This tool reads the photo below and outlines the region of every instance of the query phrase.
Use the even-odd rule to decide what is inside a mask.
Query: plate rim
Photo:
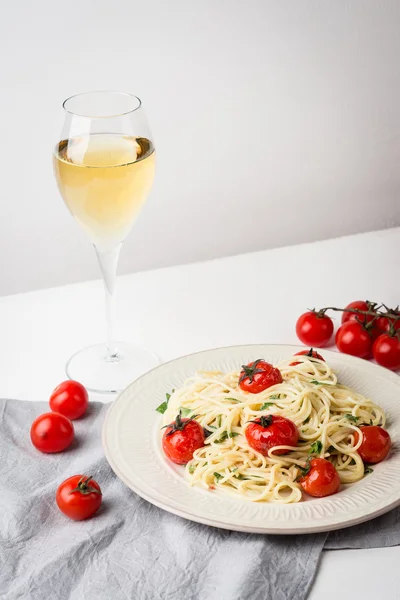
[[[141,380],[164,366],[172,364],[186,358],[217,351],[245,348],[269,347],[274,348],[284,347],[296,350],[304,348],[304,345],[278,343],[252,343],[221,346],[201,350],[183,355],[162,363],[134,380],[123,390],[117,396],[110,404],[105,417],[102,428],[102,444],[106,459],[114,473],[126,486],[140,497],[161,509],[184,519],[221,529],[248,533],[274,535],[288,535],[311,534],[338,530],[357,525],[374,519],[400,506],[400,496],[388,504],[371,514],[361,515],[339,523],[333,524],[309,526],[305,530],[294,527],[288,528],[270,528],[266,526],[261,528],[256,526],[226,523],[218,520],[191,513],[189,509],[185,510],[170,506],[148,494],[130,481],[119,468],[111,453],[106,440],[107,430],[111,415],[120,397]],[[337,352],[323,347],[323,351],[343,357],[351,362],[355,361],[359,364],[364,366],[368,364],[368,368],[374,370],[400,387],[400,376],[376,364],[357,357]]]

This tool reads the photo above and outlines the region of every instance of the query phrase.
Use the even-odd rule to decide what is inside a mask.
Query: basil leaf
[[[312,444],[310,449],[309,452],[310,456],[312,454],[320,454],[322,450],[323,446],[321,441],[319,439]]]
[[[181,417],[183,418],[187,417],[192,413],[192,409],[184,407],[180,407]]]
[[[224,431],[221,435],[218,440],[214,440],[214,443],[221,443],[228,439],[228,438],[232,438],[235,437],[239,435],[239,433],[235,432],[228,433],[227,431]]]
[[[216,472],[214,472],[214,476],[217,482],[224,477],[223,476],[223,475],[220,474]]]
[[[226,397],[225,400],[228,400],[235,403],[239,403],[241,401],[236,399],[235,398],[227,397]]]
[[[369,467],[365,467],[364,471],[364,475],[365,475],[369,474],[373,472],[373,469]]]
[[[240,474],[236,475],[234,477],[239,480],[248,480],[248,478]]]
[[[196,467],[194,465],[190,465],[188,468],[189,473],[192,474],[195,472]]]
[[[310,383],[316,385],[335,385],[331,382],[324,381],[322,382],[316,380],[311,380]]]
[[[174,388],[171,393],[171,394],[167,393],[165,394],[166,396],[166,400],[157,407],[156,410],[158,412],[161,414],[163,414],[166,412],[171,395],[173,392],[174,394],[175,390]]]
[[[264,410],[274,405],[274,403],[270,402],[266,402],[261,406],[260,410]]]
[[[344,416],[350,421],[356,423],[358,422],[359,418],[360,417],[356,417],[350,414],[345,414]]]

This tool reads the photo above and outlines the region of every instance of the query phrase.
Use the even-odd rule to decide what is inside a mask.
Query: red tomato
[[[299,481],[305,492],[310,495],[316,497],[324,497],[335,493],[339,490],[340,484],[340,479],[338,473],[333,465],[328,460],[321,458],[315,458],[310,461],[310,466],[309,470]]]
[[[102,493],[100,487],[97,482],[90,477],[82,475],[75,475],[65,480],[58,488],[56,494],[56,501],[59,508],[65,515],[74,520],[83,520],[88,518],[94,514],[100,506],[102,501]]]
[[[298,355],[303,355],[308,357],[317,359],[325,362],[324,358],[317,352],[311,348],[308,350],[304,350],[296,353],[295,356]],[[298,362],[293,362],[289,364],[291,365],[289,366],[295,366],[302,363]]]
[[[267,456],[270,449],[276,446],[284,445],[291,446],[296,446],[298,441],[299,435],[296,425],[290,420],[284,417],[276,415],[267,415],[250,422],[245,431],[245,435],[249,446],[261,454]],[[274,452],[275,455],[282,455],[288,453],[290,450],[281,449]]]
[[[296,333],[299,339],[306,345],[318,347],[326,346],[329,342],[333,333],[334,328],[332,319],[325,314],[321,315],[314,311],[310,311],[301,315],[297,321],[296,326]]]
[[[337,330],[335,341],[340,352],[363,358],[371,357],[372,341],[369,332],[365,329],[364,325],[356,321],[347,321]]]
[[[271,364],[261,359],[259,359],[246,365],[242,365],[242,371],[240,372],[239,383],[239,387],[244,391],[255,394],[259,393],[272,386],[277,384],[282,383],[283,379],[280,371]]]
[[[374,317],[373,315],[365,315],[348,312],[342,312],[342,323],[349,321],[354,321],[357,319],[362,322],[366,322],[368,323],[372,321]],[[375,303],[371,303],[367,301],[353,301],[346,306],[345,309],[349,308],[358,309],[363,311],[367,311],[371,309],[375,306]]]
[[[69,419],[63,415],[55,412],[49,412],[43,414],[36,418],[32,424],[30,432],[31,440],[35,447],[42,452],[47,453],[53,453],[65,450],[71,443],[74,437],[74,429],[73,425]]]
[[[362,442],[357,451],[364,462],[374,464],[384,460],[389,452],[392,444],[389,433],[381,427],[372,425],[370,426],[359,426],[362,434]],[[359,435],[357,431],[353,433],[357,444],[359,440]]]
[[[171,461],[177,464],[185,464],[193,458],[193,453],[198,449],[204,446],[205,437],[203,429],[199,423],[192,419],[184,419],[178,414],[175,421],[166,427],[162,440],[162,444],[164,452]]]
[[[400,343],[399,334],[392,336],[385,333],[379,336],[375,341],[372,348],[373,356],[377,363],[382,366],[395,371],[400,369]]]
[[[372,339],[375,340],[380,335],[384,333],[389,333],[391,328],[392,323],[395,332],[400,330],[400,319],[394,320],[396,319],[390,319],[387,317],[381,316],[376,319],[373,324],[372,331]]]
[[[77,381],[67,380],[58,385],[53,391],[50,397],[49,403],[52,411],[60,413],[72,420],[81,417],[86,412],[88,405],[88,394],[84,386]]]

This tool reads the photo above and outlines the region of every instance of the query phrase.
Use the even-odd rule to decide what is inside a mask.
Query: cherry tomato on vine
[[[391,329],[391,325],[393,326],[394,332],[400,331],[400,318],[396,320],[383,316],[381,316],[374,320],[372,328],[372,339],[374,340],[378,338],[381,334],[385,333],[389,333]]]
[[[304,476],[299,479],[301,485],[305,492],[314,497],[324,497],[335,493],[339,490],[340,484],[340,479],[338,473],[333,465],[328,460],[321,458],[315,458],[310,461],[308,469]]]
[[[49,412],[43,414],[36,418],[32,424],[30,432],[31,440],[35,447],[42,452],[47,453],[54,453],[63,451],[72,443],[74,436],[74,428],[72,422],[62,414],[54,412]]]
[[[289,446],[296,446],[298,441],[299,435],[296,425],[290,420],[284,417],[277,415],[263,416],[249,423],[245,430],[245,435],[248,443],[251,447],[262,455],[267,456],[270,449],[276,446],[284,445]],[[275,455],[281,455],[286,454],[291,450],[281,449],[274,452]]]
[[[337,331],[335,341],[340,352],[352,355],[357,357],[364,358],[371,356],[372,344],[371,334],[366,330],[364,325],[356,321],[351,320],[344,323]]]
[[[305,350],[297,352],[294,356],[302,355],[308,357],[317,359],[325,362],[324,358],[317,352],[311,348],[309,350]],[[293,362],[289,364],[291,365],[289,366],[295,366],[302,363],[298,362]]]
[[[182,465],[190,461],[193,457],[193,453],[198,449],[204,446],[205,437],[203,429],[199,423],[193,419],[182,418],[179,412],[174,422],[166,426],[162,440],[162,445],[165,455],[173,462]]]
[[[97,482],[90,477],[82,475],[75,475],[62,482],[58,488],[56,494],[56,501],[59,508],[65,515],[74,520],[83,520],[89,518],[97,511],[101,504],[102,500],[102,495],[100,487]]]
[[[354,321],[357,319],[363,323],[368,323],[372,321],[374,317],[373,315],[366,315],[358,314],[350,312],[342,312],[342,324],[348,321]],[[346,306],[345,309],[351,308],[360,310],[364,311],[373,310],[376,305],[376,303],[365,301],[353,301]]]
[[[332,319],[324,313],[319,313],[316,311],[308,311],[299,317],[296,324],[296,333],[299,339],[306,345],[318,347],[326,346],[329,342],[333,333],[334,328]]]
[[[277,384],[282,383],[283,379],[280,371],[271,364],[261,359],[257,359],[257,360],[246,365],[242,365],[242,369],[240,373],[239,382],[239,386],[243,391],[255,394],[259,393],[272,386]]]
[[[384,333],[377,337],[373,344],[372,350],[373,356],[377,363],[382,366],[395,371],[400,369],[400,332],[392,336],[386,333]]]
[[[86,412],[88,405],[88,394],[86,389],[83,385],[76,381],[71,380],[67,380],[58,385],[53,391],[50,397],[49,403],[52,411],[60,413],[72,420],[81,417]]]
[[[372,464],[378,463],[385,459],[389,452],[392,444],[390,436],[386,430],[379,426],[359,426],[362,434],[362,442],[357,451],[364,462]],[[359,439],[359,435],[357,431],[354,434],[355,442],[358,443]]]

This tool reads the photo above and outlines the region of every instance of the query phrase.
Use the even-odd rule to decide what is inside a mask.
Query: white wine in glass
[[[69,210],[94,245],[104,279],[106,298],[107,342],[86,348],[76,353],[67,363],[67,376],[81,382],[90,390],[101,392],[113,392],[121,390],[132,380],[158,363],[158,359],[153,353],[133,345],[115,342],[113,332],[114,295],[117,263],[122,243],[130,231],[147,197],[153,182],[155,170],[155,149],[140,100],[129,94],[114,92],[91,92],[70,97],[63,104],[66,115],[62,136],[54,151],[54,170],[60,192]]]

